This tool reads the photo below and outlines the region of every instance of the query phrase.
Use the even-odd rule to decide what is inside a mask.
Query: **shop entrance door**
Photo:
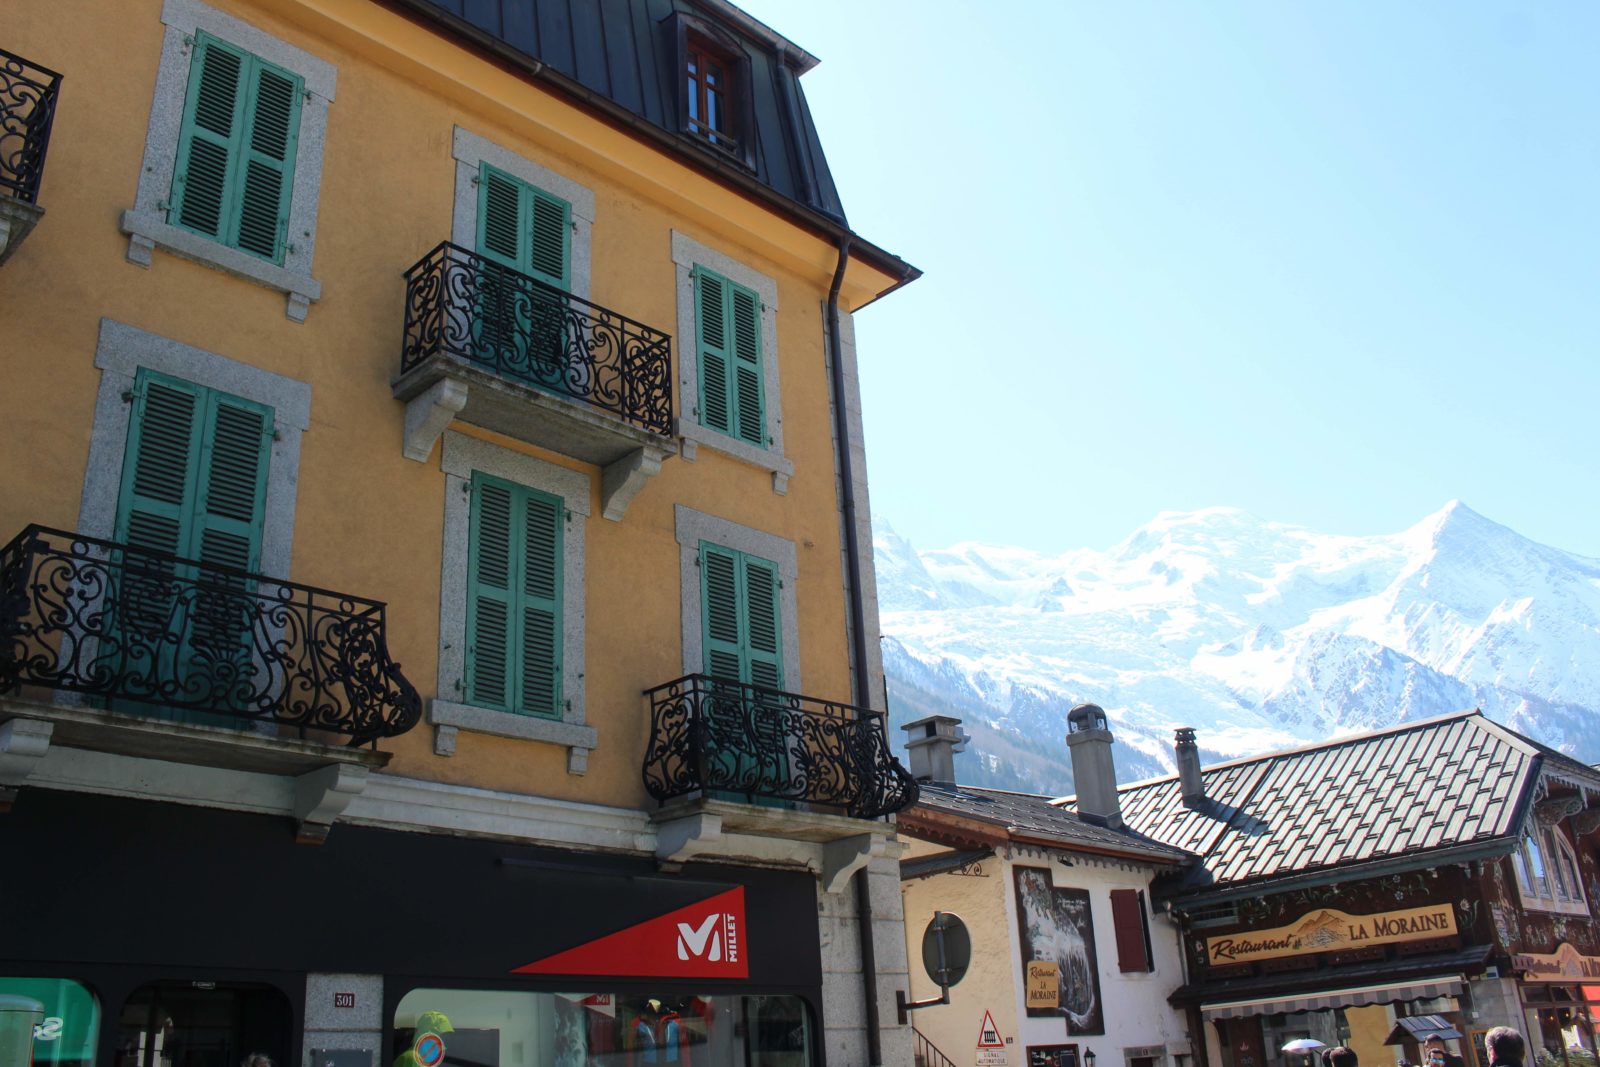
[[[1221,1026],[1226,1067],[1271,1067],[1266,1055],[1259,1017],[1245,1017],[1218,1021]]]
[[[159,982],[138,988],[122,1006],[115,1067],[237,1067],[249,1053],[266,1053],[274,1064],[291,1064],[299,1059],[290,1055],[294,1021],[289,1000],[280,990],[266,984],[207,982]]]

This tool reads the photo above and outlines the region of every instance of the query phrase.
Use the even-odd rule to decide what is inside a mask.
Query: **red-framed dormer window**
[[[712,148],[748,168],[754,168],[754,123],[750,57],[732,36],[708,21],[679,12],[674,17],[679,65],[679,103],[680,129],[698,143]]]
[[[734,126],[731,93],[733,86],[732,65],[721,52],[696,35],[690,35],[686,45],[687,131],[737,155],[738,138]]]

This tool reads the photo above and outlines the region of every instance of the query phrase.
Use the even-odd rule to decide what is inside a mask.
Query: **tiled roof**
[[[1476,712],[1466,712],[1288,751],[1221,764],[1202,770],[1207,801],[1193,809],[1184,804],[1176,776],[1121,788],[1122,813],[1129,829],[1200,855],[1201,861],[1185,882],[1215,888],[1416,853],[1491,842],[1516,834],[1522,807],[1542,764],[1564,778],[1576,778],[1600,792],[1600,773],[1495,724]],[[1055,803],[1064,811],[1074,810],[1072,797]]]
[[[1012,834],[1052,843],[1068,849],[1077,846],[1093,851],[1109,851],[1168,864],[1178,864],[1190,858],[1185,852],[1128,829],[1115,829],[1083,821],[1076,814],[1054,806],[1049,797],[987,789],[922,783],[919,799],[912,812],[922,808],[987,823]]]

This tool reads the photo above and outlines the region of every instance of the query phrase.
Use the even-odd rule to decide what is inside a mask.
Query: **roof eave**
[[[1520,835],[1514,833],[1456,846],[1411,852],[1353,864],[1329,867],[1286,875],[1240,881],[1222,886],[1188,887],[1158,887],[1152,892],[1155,899],[1186,908],[1225,903],[1249,897],[1377,877],[1420,869],[1429,869],[1452,863],[1463,863],[1508,855],[1515,849]]]
[[[491,55],[496,60],[524,74],[654,146],[823,237],[833,244],[849,236],[852,254],[896,281],[859,306],[865,307],[922,276],[921,270],[854,232],[844,221],[782,194],[732,163],[649,121],[534,58],[516,50],[494,36],[451,16],[428,0],[384,0],[398,8],[442,27],[450,34]]]

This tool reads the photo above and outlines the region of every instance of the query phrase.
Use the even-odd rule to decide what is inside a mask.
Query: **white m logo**
[[[712,962],[721,962],[723,954],[722,938],[718,929],[720,913],[713,913],[696,929],[687,923],[678,922],[677,955],[680,960],[686,961],[693,957],[702,957]]]

